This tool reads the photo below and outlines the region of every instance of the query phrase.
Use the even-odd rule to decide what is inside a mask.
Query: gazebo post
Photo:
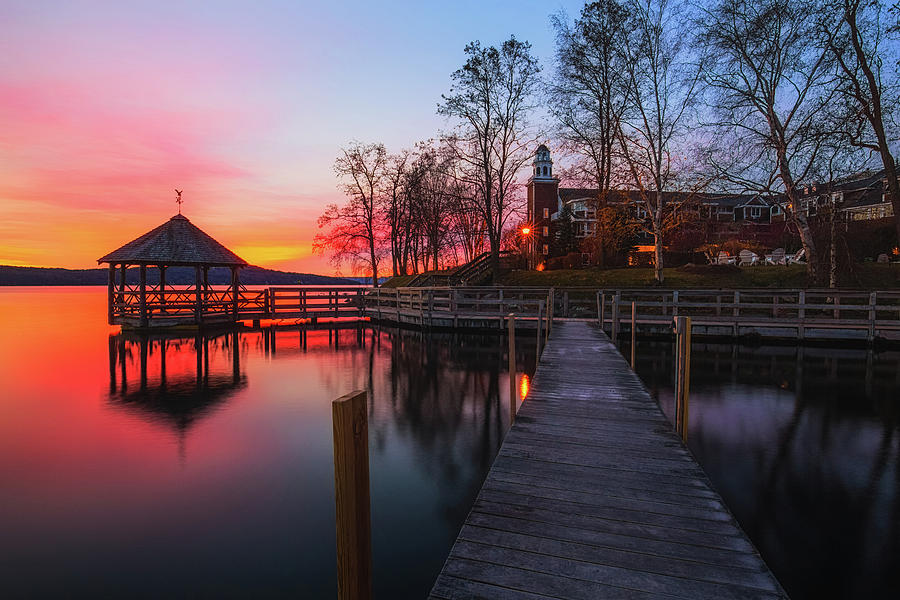
[[[195,289],[195,322],[199,325],[202,321],[202,312],[201,289],[202,282],[201,277],[201,267],[196,264],[195,269],[196,284]]]
[[[115,300],[114,296],[115,282],[115,265],[111,263],[109,266],[108,275],[108,322],[111,326],[113,324],[114,310],[114,304]]]
[[[239,278],[238,269],[235,265],[231,267],[232,277],[232,308],[233,320],[237,322],[238,314],[238,296]]]
[[[127,266],[125,262],[120,265],[120,271],[119,294],[117,302],[121,305],[119,309],[120,313],[124,311],[125,297],[126,284],[127,270]]]
[[[159,273],[159,284],[158,288],[159,294],[159,303],[165,306],[166,302],[165,294],[166,280],[166,265],[158,265]]]
[[[146,264],[140,264],[140,327],[148,327],[148,318],[146,296]]]

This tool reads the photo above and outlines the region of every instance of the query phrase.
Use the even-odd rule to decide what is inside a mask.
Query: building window
[[[546,237],[547,236],[549,236],[549,227],[547,226],[543,226],[542,231],[542,235]]]
[[[549,208],[545,207],[544,209],[543,207],[543,218],[549,218]]]
[[[544,255],[548,255],[549,253],[549,247],[547,244],[543,244],[542,249],[542,254]]]
[[[548,170],[547,166],[544,166],[543,169],[543,175],[546,176],[548,175]]]
[[[761,218],[762,214],[762,207],[756,206],[752,207],[750,207],[750,214],[751,218]]]

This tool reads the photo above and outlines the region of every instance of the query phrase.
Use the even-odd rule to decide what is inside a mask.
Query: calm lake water
[[[0,591],[3,597],[332,597],[336,595],[331,400],[353,389],[369,389],[374,588],[379,598],[423,597],[439,570],[501,442],[505,430],[508,382],[503,353],[506,341],[499,337],[430,335],[392,329],[280,330],[274,336],[252,331],[209,337],[140,338],[119,335],[105,323],[105,288],[0,288]],[[900,352],[826,348],[747,347],[694,343],[689,421],[690,448],[792,598],[895,598],[900,581]],[[638,342],[638,372],[667,413],[672,415],[672,343]],[[519,357],[519,371],[533,372],[533,345],[526,345]]]
[[[498,337],[431,335],[388,329],[280,330],[273,336],[257,331],[198,338],[122,336],[106,324],[106,289],[96,288],[0,288],[0,594],[4,597],[261,597],[334,598],[336,589],[331,400],[356,389],[368,389],[372,511],[374,589],[380,598],[424,597],[436,577],[501,442],[507,423],[508,376],[503,352],[506,341]],[[523,343],[519,369],[533,372],[533,347]]]
[[[759,347],[695,343],[692,348],[688,444],[717,489],[793,600],[832,598],[897,598],[900,582],[900,351],[873,352],[863,349]],[[637,372],[670,418],[674,415],[673,350],[671,343],[637,342]],[[630,357],[630,348],[623,346],[623,354]]]

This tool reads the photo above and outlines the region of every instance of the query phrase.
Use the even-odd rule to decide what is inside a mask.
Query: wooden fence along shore
[[[547,318],[599,320],[614,340],[624,331],[630,331],[632,304],[637,333],[643,335],[670,335],[673,316],[691,316],[694,336],[732,338],[751,336],[797,340],[871,342],[878,340],[900,342],[900,291],[842,291],[822,289],[676,290],[564,288],[459,287],[377,289],[357,287],[272,287],[234,290],[158,288],[128,286],[109,290],[110,323],[137,327],[146,322],[149,326],[205,325],[244,321],[276,320],[363,319],[416,327],[502,330],[508,313],[516,313],[518,328],[534,328]]]

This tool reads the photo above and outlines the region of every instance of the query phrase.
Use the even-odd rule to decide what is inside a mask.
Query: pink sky
[[[15,1],[0,7],[0,264],[91,268],[100,256],[165,221],[176,211],[174,188],[184,189],[184,212],[193,222],[252,263],[274,268],[325,273],[335,272],[326,259],[310,253],[317,219],[327,203],[342,201],[331,166],[341,147],[351,140],[382,141],[393,151],[435,134],[445,124],[434,112],[451,72],[461,64],[465,42],[478,38],[493,44],[512,33],[532,41],[542,59],[553,55],[548,15],[561,7],[558,3],[497,3],[475,20],[468,18],[483,3],[465,2],[440,7],[425,3],[338,3],[325,6],[294,2],[139,3]],[[567,3],[570,14],[581,4]]]

